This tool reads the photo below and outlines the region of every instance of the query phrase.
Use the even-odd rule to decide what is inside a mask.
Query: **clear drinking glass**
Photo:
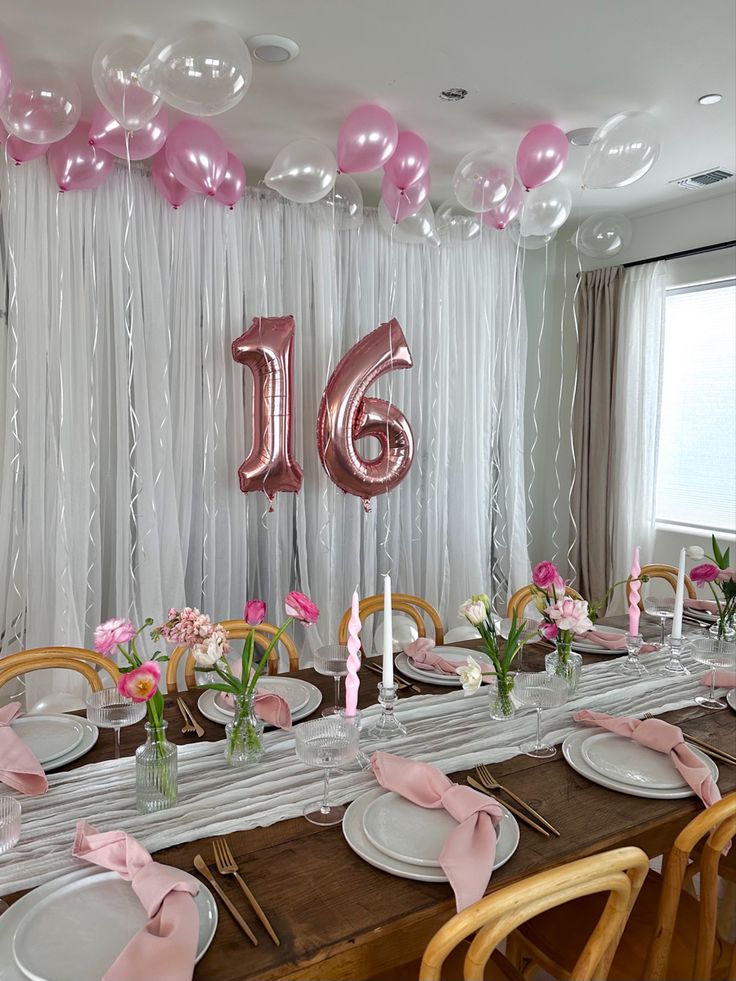
[[[666,622],[673,619],[674,611],[674,597],[663,597],[655,595],[649,595],[644,598],[644,608],[646,613],[660,619],[660,634],[659,645],[661,649],[666,647]]]
[[[329,806],[329,779],[330,769],[337,769],[355,759],[359,749],[359,727],[337,715],[304,722],[295,729],[295,737],[297,756],[306,766],[322,768],[324,772],[323,798],[320,806],[316,810],[309,804],[304,811],[305,818],[312,823],[323,826],[330,826],[341,822],[345,812],[344,806]]]
[[[326,716],[337,715],[340,711],[340,680],[347,675],[347,667],[348,647],[343,645],[327,645],[316,650],[314,654],[314,669],[320,674],[333,677],[335,685],[334,706],[323,708],[321,715]]]
[[[115,759],[120,759],[120,729],[140,722],[146,716],[146,702],[135,702],[121,694],[116,687],[108,687],[96,692],[90,692],[86,699],[86,712],[88,720],[98,727],[113,728],[115,735],[115,748],[114,755]]]
[[[545,672],[519,672],[516,676],[514,691],[516,700],[523,705],[535,708],[537,716],[536,740],[522,743],[519,748],[527,755],[538,758],[545,758],[555,756],[557,751],[555,747],[544,743],[541,738],[541,709],[559,707],[564,704],[568,696],[568,683],[566,678]]]
[[[712,668],[710,690],[708,694],[696,696],[695,701],[703,707],[714,710],[726,708],[727,704],[724,700],[715,697],[715,671],[721,669],[732,670],[736,669],[736,642],[709,637],[691,638],[689,652],[691,657],[698,662]]]
[[[0,854],[3,854],[13,848],[20,838],[21,828],[21,805],[17,799],[7,796],[0,796]]]

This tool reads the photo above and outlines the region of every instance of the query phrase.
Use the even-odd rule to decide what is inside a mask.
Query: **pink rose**
[[[147,661],[129,672],[122,674],[118,682],[118,691],[124,696],[138,703],[147,701],[156,693],[160,679],[161,669],[155,661]]]
[[[541,589],[545,590],[557,580],[561,578],[555,565],[550,561],[542,561],[535,566],[532,572],[532,580],[534,584]]]
[[[316,623],[319,617],[319,608],[305,595],[296,591],[291,591],[285,599],[285,611],[288,616],[295,618],[306,624]]]
[[[96,651],[105,656],[109,655],[117,645],[127,644],[137,633],[135,626],[128,620],[117,618],[112,618],[97,627],[94,632],[94,643]]]
[[[717,578],[717,581],[722,582],[732,582],[736,581],[736,567],[728,567],[728,568],[721,570]],[[691,576],[692,579],[692,573]]]
[[[715,581],[719,579],[721,575],[721,570],[713,563],[704,563],[693,568],[689,574],[691,580],[699,587]]]
[[[249,600],[245,606],[243,615],[244,619],[249,625],[254,626],[258,625],[264,621],[266,613],[266,604],[260,600]]]
[[[570,631],[576,635],[584,633],[591,629],[593,625],[588,616],[588,603],[583,600],[578,600],[568,597],[564,597],[547,607],[546,613],[557,626],[559,631]]]
[[[558,633],[558,626],[554,623],[543,623],[539,628],[539,634],[545,639],[551,642],[554,642]]]

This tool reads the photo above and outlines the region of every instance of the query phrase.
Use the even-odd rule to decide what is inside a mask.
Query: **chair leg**
[[[531,957],[525,956],[523,943],[517,931],[513,931],[506,939],[506,947],[505,954],[507,958],[516,969],[527,978],[531,978],[536,972],[538,967]]]

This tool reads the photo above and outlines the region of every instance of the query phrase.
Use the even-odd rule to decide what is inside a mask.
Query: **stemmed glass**
[[[716,710],[728,707],[723,699],[715,698],[715,673],[717,669],[728,669],[733,670],[736,666],[736,642],[727,641],[710,637],[697,637],[690,641],[690,654],[693,659],[711,668],[711,678],[710,691],[708,695],[696,696],[695,702],[708,709]]]
[[[304,722],[296,728],[295,737],[297,755],[301,762],[308,766],[322,768],[324,772],[324,786],[322,803],[318,809],[312,809],[312,805],[307,805],[304,811],[305,818],[312,823],[321,826],[329,826],[340,823],[346,810],[342,805],[330,806],[329,801],[329,777],[331,769],[337,769],[355,759],[359,748],[359,727],[337,715]]]
[[[141,721],[146,716],[146,702],[135,702],[121,694],[116,687],[108,687],[96,692],[91,692],[86,699],[86,709],[87,719],[95,725],[104,728],[112,728],[115,734],[114,751],[114,759],[120,759],[120,731],[121,727],[133,725]]]
[[[666,648],[665,631],[667,621],[673,619],[674,611],[674,598],[667,598],[651,595],[644,598],[644,608],[646,613],[660,619],[660,637],[659,644],[660,648]]]
[[[522,705],[535,708],[537,715],[536,737],[534,741],[528,741],[520,745],[520,749],[527,755],[537,758],[548,758],[556,755],[556,748],[543,742],[541,738],[541,709],[559,707],[565,703],[568,695],[568,683],[566,679],[555,675],[550,675],[545,672],[518,672],[514,686],[514,696]]]
[[[321,715],[326,716],[337,715],[340,711],[340,678],[347,676],[347,667],[348,647],[343,645],[327,645],[317,649],[314,654],[314,668],[320,674],[333,677],[335,686],[334,706],[323,708]]]

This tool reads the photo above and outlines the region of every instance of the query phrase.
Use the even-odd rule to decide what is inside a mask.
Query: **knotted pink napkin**
[[[716,675],[714,683],[716,688],[732,688],[736,687],[736,671],[724,669],[718,669],[716,670],[707,672],[700,680],[700,684],[710,686],[712,679],[712,675]]]
[[[420,637],[405,647],[404,652],[412,663],[421,670],[452,676],[456,676],[458,664],[450,661],[433,652],[435,642],[425,637]]]
[[[692,610],[705,612],[716,615],[718,614],[718,607],[715,601],[691,599],[684,599],[684,608]]]
[[[626,635],[613,635],[609,633],[592,629],[581,635],[579,639],[586,642],[593,642],[598,645],[611,650],[626,650]],[[647,653],[656,650],[656,646],[651,644],[641,644],[640,653]]]
[[[192,897],[199,892],[199,883],[193,876],[181,870],[161,865],[153,860],[148,852],[132,837],[120,830],[101,833],[84,821],[78,821],[73,850],[73,856],[116,872],[130,884],[150,919],[144,928],[132,938],[105,974],[102,981],[191,981],[194,968],[199,932],[199,913]]]
[[[686,744],[682,731],[678,727],[659,719],[638,720],[630,717],[616,717],[605,714],[583,710],[573,716],[574,720],[589,725],[598,726],[616,734],[629,738],[656,751],[669,754],[676,769],[707,807],[721,799],[721,794],[708,769]]]
[[[0,781],[15,790],[27,795],[42,795],[48,790],[48,782],[44,770],[34,754],[11,728],[12,721],[20,714],[21,706],[19,702],[12,702],[0,709]]]
[[[495,858],[497,831],[503,812],[495,800],[466,786],[455,784],[434,766],[376,750],[371,759],[372,769],[380,785],[423,807],[434,809],[444,808],[458,823],[445,842],[439,860],[455,893],[458,912],[477,901],[483,896],[491,876]]]

